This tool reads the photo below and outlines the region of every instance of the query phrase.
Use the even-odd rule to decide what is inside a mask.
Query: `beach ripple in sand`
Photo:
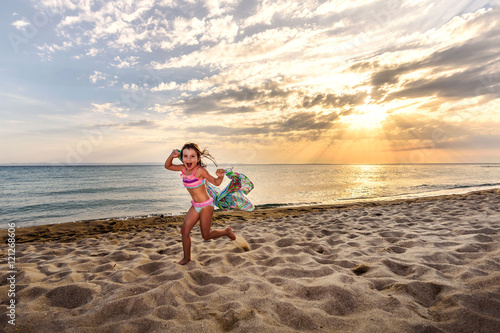
[[[247,215],[224,213],[215,223],[221,226],[230,223],[235,233],[247,242],[251,250],[246,252],[226,239],[204,241],[196,228],[193,232],[193,261],[183,267],[175,264],[182,254],[179,229],[173,224],[140,226],[137,222],[132,231],[108,231],[67,242],[29,242],[16,244],[21,272],[17,275],[16,294],[18,320],[15,329],[21,332],[300,332],[500,332],[500,189],[432,199],[418,199],[388,203],[359,204],[337,208],[313,207],[295,209],[259,210]],[[6,312],[7,276],[3,274],[0,287],[1,309]],[[0,326],[5,332],[13,331],[2,316]],[[57,233],[58,240],[64,239],[64,232]],[[79,232],[70,232],[72,238]]]

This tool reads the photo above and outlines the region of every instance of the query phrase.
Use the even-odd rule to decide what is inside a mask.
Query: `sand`
[[[193,228],[193,261],[184,266],[174,264],[182,257],[180,230],[181,217],[160,217],[130,221],[96,221],[18,229],[16,248],[16,327],[7,323],[8,288],[6,266],[2,263],[0,294],[1,305],[0,330],[10,332],[299,332],[500,332],[500,189],[451,196],[356,204],[258,210],[254,212],[218,212],[213,220],[216,227],[231,226],[241,241],[246,241],[252,250],[248,251],[225,238],[203,241],[198,227]]]

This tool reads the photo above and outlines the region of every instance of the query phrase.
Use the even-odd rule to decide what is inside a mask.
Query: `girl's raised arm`
[[[209,174],[207,170],[205,169],[203,169],[201,175],[211,183],[217,186],[219,186],[222,182],[224,178],[224,169],[217,169],[216,174],[218,177],[216,178]]]
[[[165,163],[165,168],[172,171],[182,171],[184,167],[183,165],[174,165],[173,163],[173,159],[179,157],[180,155],[180,153],[175,149],[174,149],[168,158]]]

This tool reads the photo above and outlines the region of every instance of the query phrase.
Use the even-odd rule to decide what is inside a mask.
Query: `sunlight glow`
[[[379,105],[371,104],[365,104],[357,108],[357,111],[350,115],[345,119],[346,124],[352,129],[367,130],[374,130],[380,128],[383,122],[387,116],[385,109]]]

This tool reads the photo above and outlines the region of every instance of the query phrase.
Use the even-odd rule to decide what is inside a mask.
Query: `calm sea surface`
[[[158,214],[173,215],[184,213],[190,206],[190,198],[183,186],[178,172],[167,171],[161,166],[119,166],[0,166],[0,184],[1,196],[0,213],[2,217],[0,228],[7,228],[7,222],[15,222],[17,227],[113,217],[128,218]],[[248,196],[256,206],[302,205],[336,203],[349,201],[380,200],[459,193],[496,187],[500,187],[500,164],[435,164],[431,165],[236,165],[234,171],[246,174],[255,184],[255,188]],[[208,171],[215,175],[215,166],[209,166]],[[226,179],[221,188],[228,184]]]

